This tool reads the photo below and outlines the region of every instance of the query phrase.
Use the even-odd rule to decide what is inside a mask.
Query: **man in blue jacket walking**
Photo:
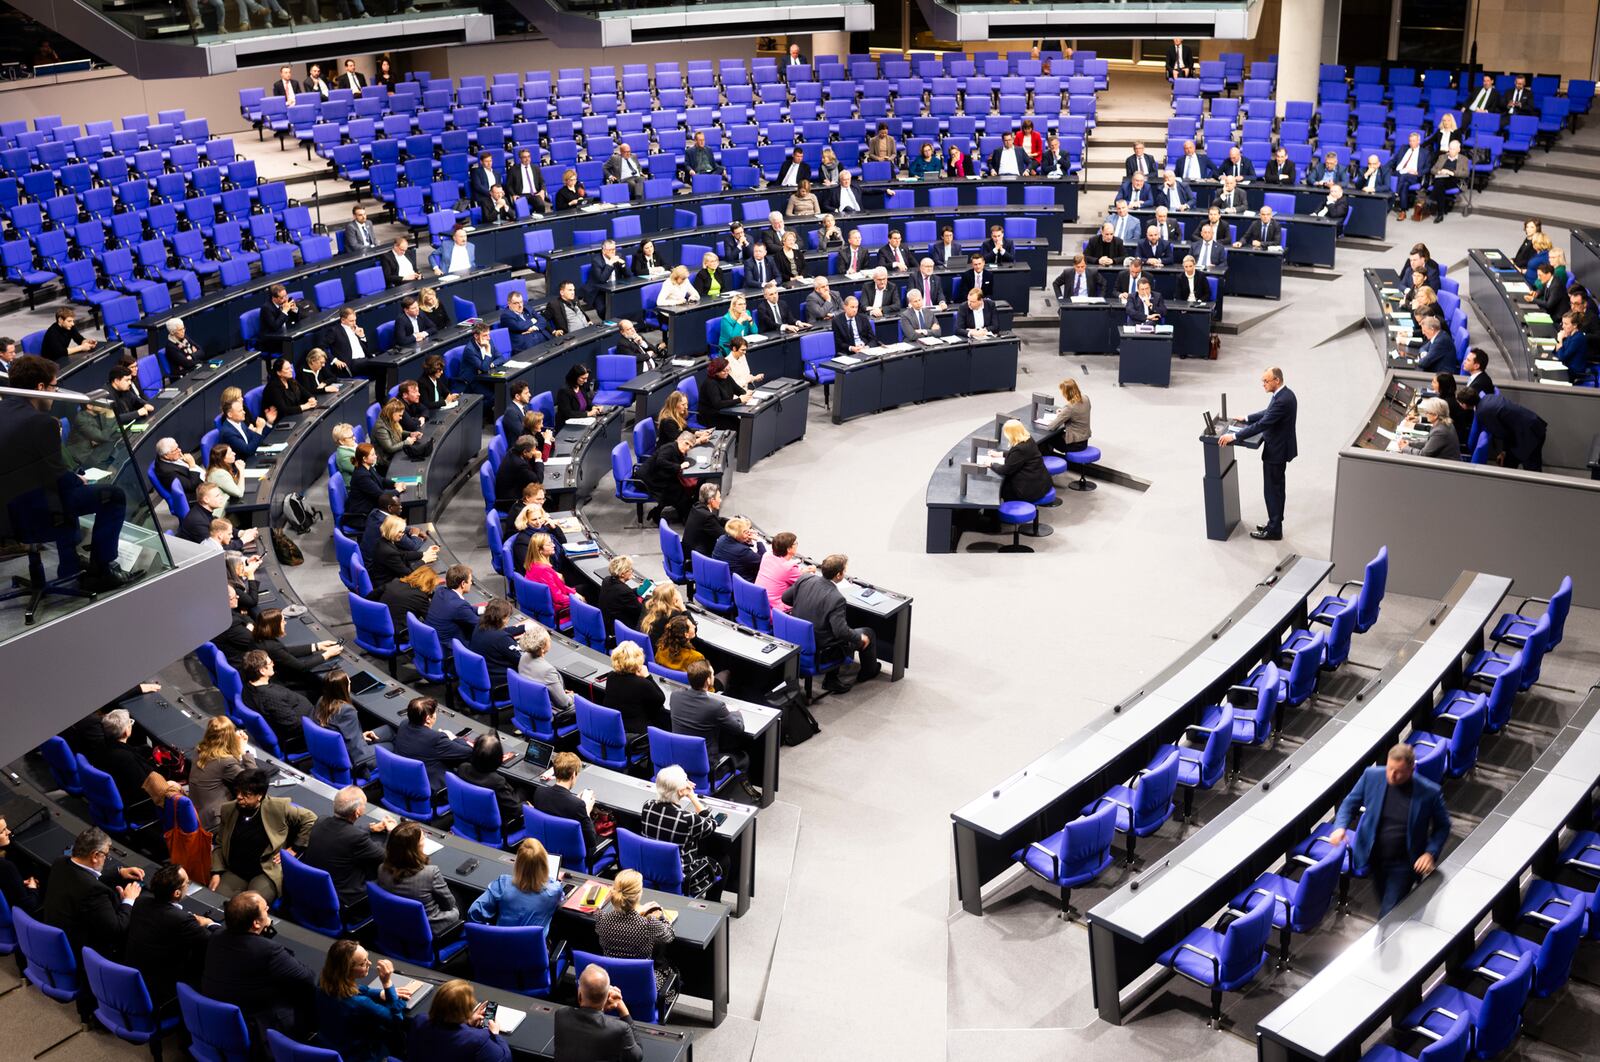
[[[1353,867],[1358,871],[1366,868],[1380,897],[1380,918],[1397,905],[1419,880],[1432,873],[1450,834],[1451,822],[1438,785],[1425,777],[1416,776],[1413,746],[1403,742],[1390,749],[1385,767],[1368,767],[1348,796],[1341,803],[1328,841],[1334,844],[1342,843],[1356,814],[1361,816],[1350,846]]]

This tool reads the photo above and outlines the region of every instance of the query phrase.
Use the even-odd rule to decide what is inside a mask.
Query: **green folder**
[[[1524,322],[1528,324],[1543,324],[1547,325],[1553,323],[1551,315],[1544,312],[1532,312],[1525,315]]]

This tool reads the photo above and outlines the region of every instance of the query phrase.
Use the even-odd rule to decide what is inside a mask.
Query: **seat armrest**
[[[1595,874],[1600,874],[1600,864],[1588,861],[1578,857],[1574,857],[1566,861],[1568,865],[1572,865]]]
[[[1437,719],[1446,720],[1453,722],[1459,722],[1461,717],[1453,713],[1439,713],[1436,717]]]
[[[1317,864],[1317,860],[1305,854],[1298,854],[1292,857],[1292,862],[1302,863],[1307,866],[1313,866]]]
[[[1057,853],[1045,847],[1038,842],[1031,842],[1029,846],[1031,849],[1035,849],[1049,857],[1052,865],[1052,877],[1059,877],[1059,857]]]
[[[1537,910],[1530,910],[1521,914],[1520,919],[1524,921],[1536,922],[1548,926],[1553,926],[1559,924],[1559,919]]]
[[[1503,979],[1505,975],[1499,973],[1485,966],[1480,966],[1471,971],[1475,975],[1481,976],[1491,981],[1497,982]],[[1497,955],[1503,955],[1503,952],[1496,952]]]
[[[1118,800],[1111,797],[1107,796],[1101,798],[1101,799],[1127,810],[1131,812],[1132,809],[1130,804],[1126,802]]]
[[[1226,696],[1230,707],[1246,707],[1253,706],[1260,696],[1260,690],[1253,686],[1244,684],[1240,684],[1229,687]]]
[[[1186,942],[1179,945],[1179,951],[1188,950],[1210,960],[1213,970],[1213,983],[1220,982],[1220,960],[1217,956]]]
[[[1343,598],[1344,593],[1348,588],[1355,587],[1364,587],[1364,580],[1348,580],[1340,585],[1334,595]]]

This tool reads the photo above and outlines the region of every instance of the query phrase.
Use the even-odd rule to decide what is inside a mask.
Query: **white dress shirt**
[[[461,274],[471,271],[471,263],[466,245],[459,245],[452,242],[446,263],[446,272],[452,274]]]
[[[1418,175],[1418,148],[1408,146],[1407,150],[1400,163],[1398,172],[1407,175]]]
[[[397,276],[402,280],[414,279],[417,275],[416,271],[406,255],[394,255],[398,265]]]
[[[839,207],[841,211],[849,210],[858,212],[862,209],[853,189],[840,186],[839,191]]]
[[[1018,175],[1019,171],[1017,163],[1015,149],[1001,148],[1000,153],[999,167],[998,171],[1000,175]]]
[[[1194,155],[1186,155],[1184,159],[1184,167],[1182,177],[1186,180],[1198,180],[1202,178],[1199,168],[1198,160],[1198,156]]]
[[[352,360],[364,358],[366,356],[361,339],[354,327],[346,325],[341,325],[350,345],[351,356]]]
[[[984,319],[984,304],[980,303],[978,307],[973,312],[973,320],[972,329],[976,330],[986,328],[986,323]]]
[[[283,83],[285,90],[286,105],[291,106],[295,105],[296,93],[291,81],[286,80]]]

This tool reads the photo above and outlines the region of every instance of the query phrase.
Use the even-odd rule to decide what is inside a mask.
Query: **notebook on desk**
[[[397,990],[410,989],[410,996],[402,1000],[407,1011],[413,1010],[430,994],[434,987],[431,983],[415,979],[409,979],[397,976],[391,982]],[[381,991],[381,981],[375,976],[368,984],[370,988]]]

